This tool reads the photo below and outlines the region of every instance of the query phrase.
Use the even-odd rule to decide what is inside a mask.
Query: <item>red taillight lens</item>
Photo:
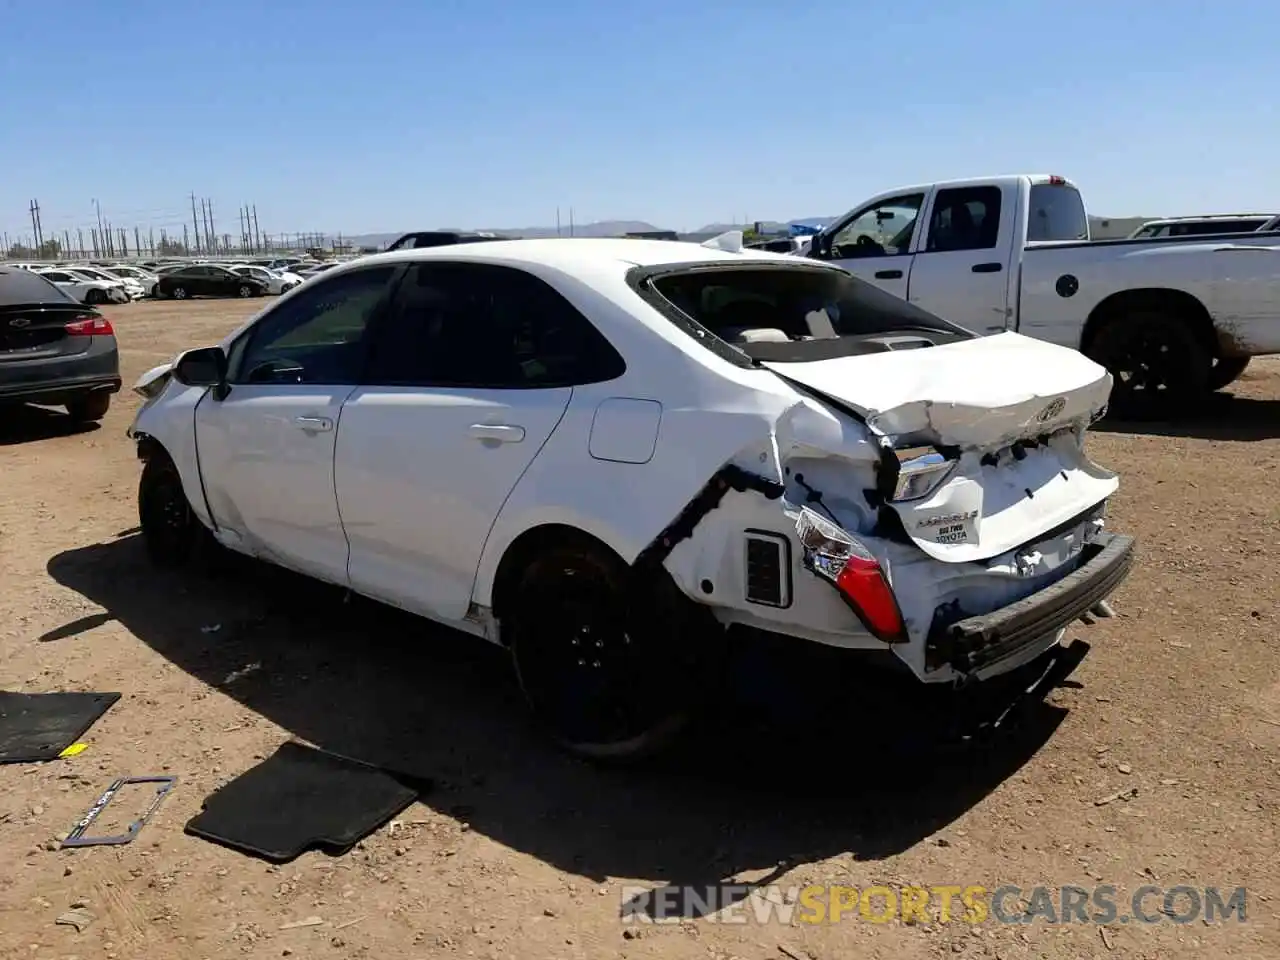
[[[83,318],[66,324],[65,330],[68,336],[110,336],[115,334],[111,324],[106,318],[99,316],[92,316]]]
[[[804,564],[816,574],[832,583],[868,630],[881,641],[887,643],[905,642],[908,638],[904,622],[895,596],[876,558],[857,540],[837,525],[806,507],[802,509],[796,524],[797,533],[804,548]]]
[[[905,627],[896,599],[878,563],[851,556],[834,582],[843,596],[849,601],[864,624],[877,638],[887,643],[902,642],[907,639]]]

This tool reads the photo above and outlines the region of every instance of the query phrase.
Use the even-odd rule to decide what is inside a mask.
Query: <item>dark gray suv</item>
[[[121,388],[117,341],[111,323],[95,309],[78,302],[48,280],[32,272],[0,265],[0,407],[15,402],[65,406],[72,418],[81,421],[100,421],[108,411],[111,396]]]

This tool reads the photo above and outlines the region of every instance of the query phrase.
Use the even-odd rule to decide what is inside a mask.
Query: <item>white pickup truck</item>
[[[981,334],[1010,330],[1082,351],[1114,374],[1111,408],[1119,417],[1158,417],[1183,410],[1206,392],[1235,381],[1253,356],[1280,353],[1280,238],[1263,233],[1147,240],[1091,241],[1085,206],[1077,186],[1061,176],[1016,175],[936,183],[895,189],[870,198],[824,228],[802,252],[814,258],[838,263],[842,268],[936,314]]]

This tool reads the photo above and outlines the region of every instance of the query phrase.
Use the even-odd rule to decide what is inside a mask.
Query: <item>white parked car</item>
[[[99,305],[111,302],[121,303],[129,301],[129,296],[118,282],[114,283],[89,277],[67,268],[41,269],[35,271],[66,291],[72,296],[83,303]]]
[[[241,275],[256,277],[266,284],[269,293],[277,295],[285,293],[302,283],[302,278],[290,273],[271,270],[260,266],[236,264],[228,266],[232,271]]]
[[[118,287],[124,292],[126,301],[145,295],[145,289],[135,280],[115,277],[104,270],[100,268],[77,265],[63,268],[74,276],[82,277],[88,280],[98,281]]]
[[[130,430],[141,458],[140,527],[152,558],[168,568],[213,541],[509,646],[527,699],[561,742],[588,756],[623,756],[666,741],[697,705],[734,629],[742,626],[851,650],[891,652],[924,683],[982,682],[1051,657],[1071,622],[1110,612],[1105,602],[1132,564],[1133,539],[1104,531],[1104,510],[1119,481],[1084,453],[1085,430],[1106,408],[1112,378],[1082,353],[1011,333],[981,338],[830,266],[787,256],[659,241],[550,239],[449,246],[374,255],[338,267],[270,305],[216,346],[190,350],[144,375],[134,389],[146,399]]]
[[[137,296],[156,296],[156,286],[158,279],[158,275],[140,268],[128,265],[118,265],[101,269],[108,274],[125,281],[133,280],[143,292]]]

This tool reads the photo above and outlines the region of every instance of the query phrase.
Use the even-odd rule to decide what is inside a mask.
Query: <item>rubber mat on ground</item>
[[[119,693],[52,692],[31,694],[0,691],[0,763],[38,762],[56,759],[62,751],[76,742],[120,697]]]
[[[260,764],[237,777],[206,798],[203,810],[186,824],[186,833],[277,863],[288,862],[310,848],[319,848],[333,854],[343,853],[417,799],[430,785],[419,781],[408,782],[387,771],[294,742],[287,742]]]

